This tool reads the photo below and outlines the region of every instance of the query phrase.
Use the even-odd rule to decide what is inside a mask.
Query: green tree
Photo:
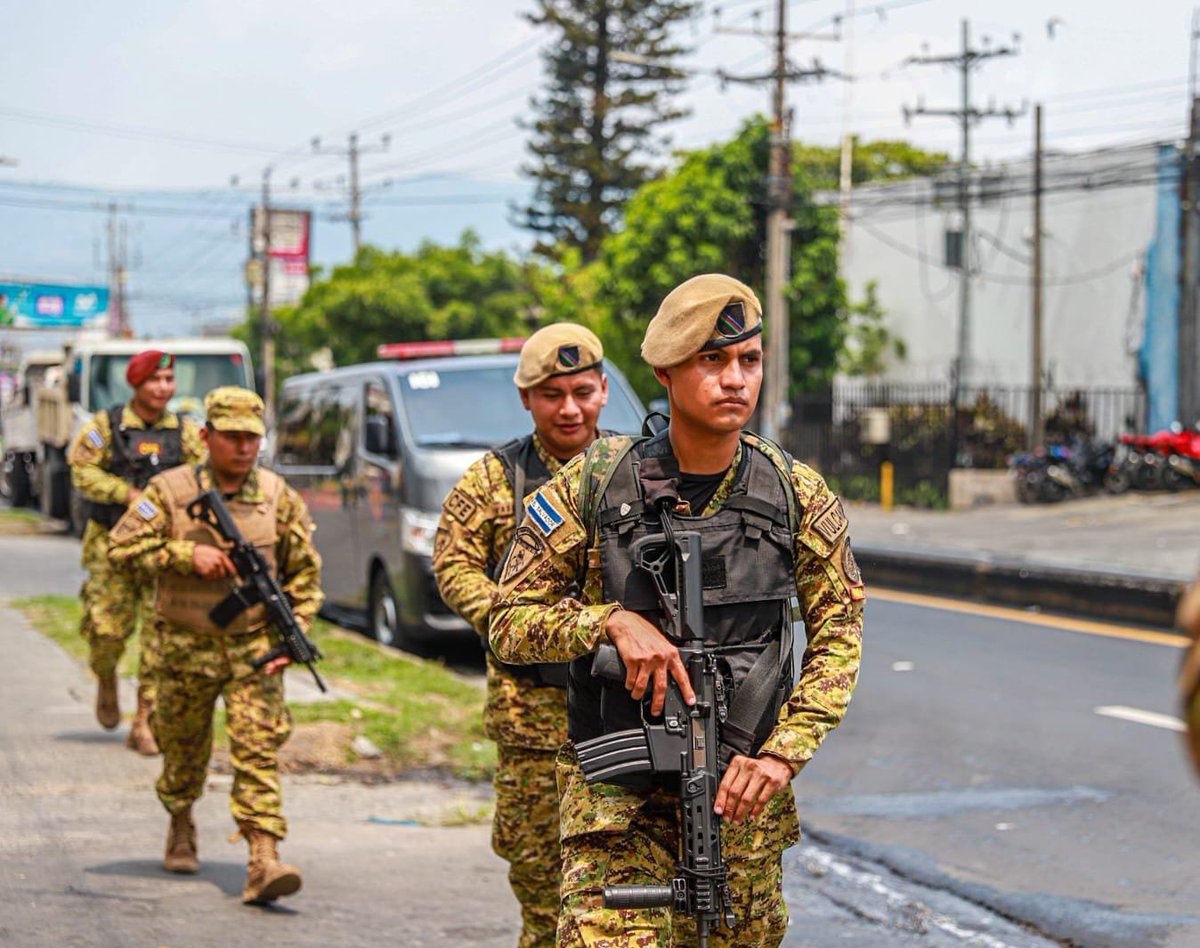
[[[854,184],[881,181],[891,181],[914,177],[935,175],[946,168],[952,161],[945,152],[927,152],[907,142],[899,140],[883,140],[860,142],[856,140],[852,154],[851,179]],[[818,189],[836,189],[840,184],[841,147],[794,143],[792,149],[792,163],[797,172],[803,175],[809,186]]]
[[[534,160],[521,169],[535,184],[533,200],[521,212],[523,225],[539,235],[538,252],[557,256],[562,246],[578,248],[585,262],[597,258],[602,239],[617,226],[623,204],[654,172],[646,159],[666,149],[662,127],[686,114],[671,103],[686,75],[673,65],[684,50],[674,38],[675,26],[692,16],[699,4],[693,0],[535,0],[535,10],[527,19],[552,31],[554,40],[542,56],[549,78],[545,92],[531,101],[537,115],[529,145]]]
[[[335,366],[373,360],[381,343],[514,335],[523,334],[538,319],[528,266],[501,251],[483,252],[478,236],[468,230],[456,245],[444,246],[426,242],[411,254],[364,247],[353,264],[336,267],[328,276],[314,281],[299,305],[274,312],[279,327],[278,344],[279,376],[313,369],[312,356],[327,348]],[[250,319],[238,334],[257,350],[261,338],[257,319]]]
[[[876,281],[870,281],[865,288],[865,299],[849,305],[847,312],[849,319],[845,344],[839,360],[839,370],[848,376],[870,376],[882,374],[891,360],[903,361],[907,354],[907,348],[903,340],[896,337],[884,326],[885,313],[878,300]]]
[[[638,352],[645,327],[663,297],[681,281],[700,272],[725,271],[755,287],[763,287],[766,208],[762,200],[770,136],[766,122],[758,118],[747,123],[732,141],[682,155],[677,169],[642,187],[627,204],[624,228],[603,242],[597,298],[604,308],[602,334],[606,347],[626,370],[643,397],[655,397],[661,391],[650,370],[641,364]],[[836,208],[816,204],[801,172],[796,178],[793,213],[791,277],[785,291],[790,311],[790,370],[796,390],[818,387],[832,378],[845,334],[845,289],[838,275],[838,225]]]

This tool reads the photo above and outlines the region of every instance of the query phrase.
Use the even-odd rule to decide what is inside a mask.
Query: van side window
[[[397,438],[394,412],[391,398],[383,383],[377,380],[371,380],[364,384],[365,423],[364,428],[365,447],[368,452],[389,457],[396,457]]]
[[[312,442],[315,431],[313,391],[285,394],[279,410],[279,442],[277,448],[278,461],[283,464],[300,465],[310,464]]]

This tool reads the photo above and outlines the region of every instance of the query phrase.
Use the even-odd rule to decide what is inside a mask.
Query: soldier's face
[[[175,393],[175,374],[173,368],[160,368],[134,390],[134,401],[148,413],[155,415],[161,415],[166,409],[168,403]]]
[[[595,437],[600,413],[608,398],[607,379],[597,368],[574,375],[552,377],[534,388],[520,390],[522,404],[532,415],[535,429],[546,448],[553,456],[561,460],[567,460],[586,449]]]
[[[240,431],[223,431],[207,426],[200,433],[208,449],[210,461],[213,469],[219,476],[232,479],[244,477],[253,469],[257,460],[262,436],[250,432]]]
[[[717,433],[726,433],[741,429],[749,420],[756,406],[762,383],[762,337],[754,337],[743,342],[713,350],[700,352],[682,364],[666,369],[656,369],[655,374],[668,391],[672,422],[678,421]]]

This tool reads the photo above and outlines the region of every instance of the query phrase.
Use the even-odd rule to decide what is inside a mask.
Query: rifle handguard
[[[668,907],[676,905],[676,894],[673,885],[621,885],[619,886],[606,886],[603,890],[603,902],[605,907],[611,909],[638,909]]]

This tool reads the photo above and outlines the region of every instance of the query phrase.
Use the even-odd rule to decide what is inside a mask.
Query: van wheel
[[[400,644],[403,638],[399,617],[399,609],[391,583],[382,569],[377,568],[373,573],[370,589],[369,604],[369,629],[372,636],[380,644],[394,647]]]
[[[16,453],[5,460],[8,477],[9,499],[12,507],[17,508],[32,506],[32,485],[24,456]]]

